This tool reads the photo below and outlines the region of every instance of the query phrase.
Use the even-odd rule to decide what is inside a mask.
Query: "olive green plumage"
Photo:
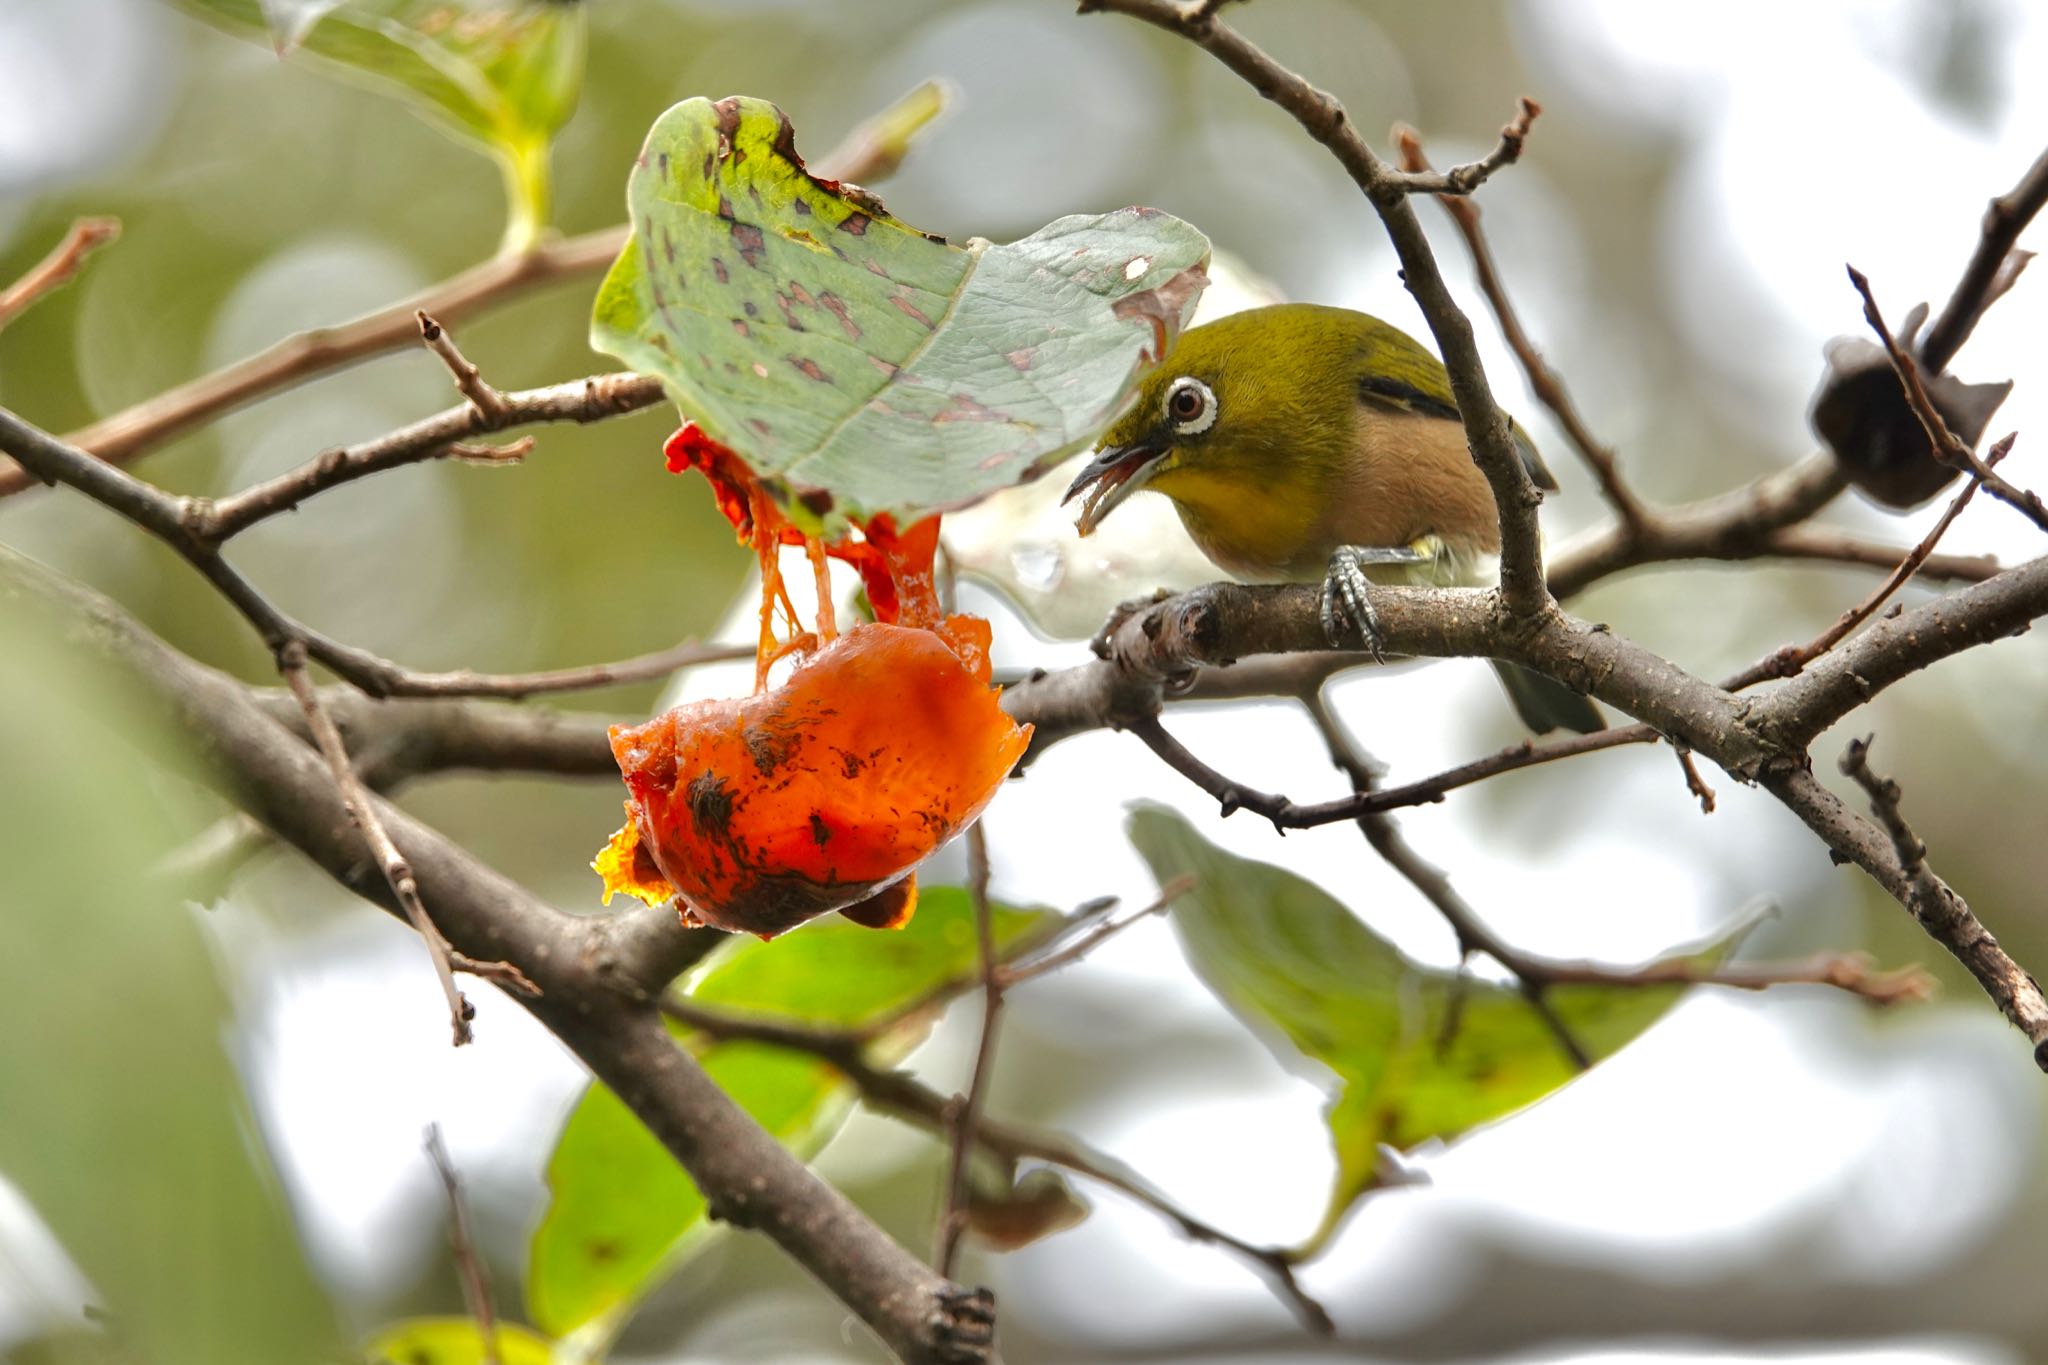
[[[1244,312],[1189,330],[1143,384],[1135,404],[1104,436],[1099,453],[1069,494],[1093,485],[1079,523],[1083,535],[1139,487],[1168,495],[1194,541],[1217,565],[1246,582],[1321,582],[1340,547],[1364,547],[1407,562],[1371,564],[1362,571],[1375,582],[1478,586],[1497,581],[1498,521],[1490,488],[1470,457],[1446,370],[1433,354],[1399,329],[1362,313],[1320,305],[1284,304]],[[1603,722],[1590,702],[1548,678],[1504,665],[1501,672],[1518,710],[1534,729],[1599,729]],[[1546,491],[1557,487],[1525,431],[1509,423],[1531,479]]]

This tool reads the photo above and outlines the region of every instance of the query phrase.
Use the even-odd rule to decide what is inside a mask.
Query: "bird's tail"
[[[1516,712],[1528,728],[1539,735],[1561,727],[1583,734],[1604,730],[1606,722],[1592,701],[1555,680],[1516,664],[1495,660],[1494,667]]]

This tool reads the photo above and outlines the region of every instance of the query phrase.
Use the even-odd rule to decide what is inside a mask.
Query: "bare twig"
[[[520,462],[535,449],[536,439],[530,435],[521,437],[501,445],[478,442],[453,442],[444,449],[443,458],[459,462],[495,467],[511,466]]]
[[[426,946],[449,1006],[454,1045],[461,1046],[473,1040],[470,1023],[475,1011],[454,983],[449,946],[426,910],[411,868],[375,812],[336,729],[308,675],[303,641],[287,641],[278,652],[278,668],[302,709],[316,744],[328,764],[341,799],[393,894]]]
[[[2044,530],[2048,530],[2048,507],[2034,491],[2018,489],[1996,473],[1950,430],[1924,387],[1917,362],[1897,342],[1883,318],[1866,277],[1851,265],[1847,274],[1863,300],[1865,317],[1887,352],[1905,390],[1906,399],[1925,430],[1937,459],[1976,478],[1990,495],[2015,508]]]
[[[1481,211],[1472,198],[1446,195],[1437,200],[1463,236],[1473,260],[1477,282],[1496,317],[1503,336],[1518,359],[1535,395],[1552,413],[1593,474],[1624,529],[1641,525],[1647,515],[1644,507],[1620,476],[1615,451],[1594,437],[1561,380],[1525,330],[1505,288],[1481,225]],[[1415,129],[1398,124],[1393,135],[1406,172],[1423,173],[1431,169]]]
[[[962,1235],[967,1227],[971,1156],[977,1124],[986,1100],[1000,1024],[1004,993],[989,897],[990,868],[984,826],[979,820],[967,832],[968,884],[975,914],[980,974],[984,1003],[980,1035],[967,1093],[949,1103],[951,1153],[943,1207],[936,1232],[933,1265],[940,1275],[951,1279]]]
[[[478,367],[464,356],[447,330],[424,310],[414,310],[422,341],[447,367],[459,392],[469,401],[487,428],[503,424],[507,411],[504,397],[483,378]]]
[[[1436,909],[1455,933],[1462,958],[1485,951],[1515,975],[1524,998],[1570,1060],[1580,1071],[1592,1066],[1592,1057],[1546,998],[1546,977],[1530,968],[1529,961],[1494,935],[1452,885],[1446,873],[1417,855],[1390,814],[1376,813],[1359,816],[1356,822],[1371,848]],[[1331,763],[1347,776],[1356,793],[1369,793],[1377,782],[1377,767],[1359,748],[1320,690],[1301,700],[1325,743]]]
[[[1141,921],[1166,910],[1196,884],[1192,875],[1182,875],[1169,880],[1150,903],[1133,914],[1117,918],[1106,912],[1080,932],[1070,932],[1058,947],[1039,956],[1005,965],[997,973],[1005,988],[1046,975],[1073,964],[1106,941]],[[1109,900],[1106,905],[1113,908],[1115,901]]]
[[[488,1268],[477,1248],[469,1212],[454,1166],[442,1139],[438,1124],[429,1124],[424,1141],[425,1149],[442,1183],[450,1209],[449,1241],[470,1315],[476,1321],[483,1365],[503,1365]]]
[[[1765,552],[1774,557],[1890,569],[1895,568],[1907,552],[1896,546],[1865,541],[1828,528],[1802,524],[1786,527],[1770,534]],[[1916,576],[1929,581],[1974,583],[1984,581],[1999,572],[2002,566],[1994,555],[1929,554],[1918,564]]]
[[[524,253],[502,254],[391,305],[344,324],[299,333],[241,361],[156,396],[67,436],[68,442],[114,464],[124,464],[243,405],[344,366],[415,344],[420,337],[416,313],[424,312],[449,325],[537,289],[603,271],[617,257],[628,237],[628,227],[619,225],[570,238],[544,241]],[[821,176],[870,184],[884,178],[902,155],[893,141],[873,137],[864,127],[818,164]],[[0,466],[0,499],[24,489],[34,481],[24,470]]]
[[[1699,803],[1703,814],[1712,814],[1716,808],[1716,795],[1701,775],[1690,751],[1682,746],[1674,746],[1674,750],[1686,781],[1688,791]]]
[[[1786,646],[1730,680],[1726,685],[1731,692],[1768,679],[1794,677],[1815,659],[1829,652],[1864,622],[1874,616],[1887,600],[1925,565],[1944,534],[1969,503],[1981,482],[1973,476],[1953,499],[1929,532],[1908,551],[1882,583],[1826,630],[1803,646]],[[1995,443],[1986,456],[1986,467],[1994,466],[2010,452],[2015,437],[2010,434]]]
[[[1411,193],[1447,196],[1447,201],[1467,198],[1497,171],[1518,161],[1533,122],[1542,112],[1540,104],[1526,96],[1519,98],[1516,116],[1501,130],[1498,143],[1486,156],[1476,161],[1455,166],[1439,175],[1420,154],[1418,142],[1414,157],[1409,157],[1407,142],[1400,135],[1404,131],[1413,139],[1413,130],[1396,129],[1396,140],[1405,157],[1399,182]]]
[[[488,413],[473,400],[366,442],[325,452],[300,467],[224,498],[185,498],[180,511],[187,533],[204,544],[219,545],[262,521],[291,510],[320,492],[383,470],[443,456],[474,456],[467,439],[521,425],[564,421],[588,423],[653,406],[665,399],[660,383],[652,377],[616,372],[530,390],[503,394],[484,386],[491,407]],[[493,452],[493,459],[513,458],[505,452]]]
[[[2043,151],[2012,191],[1991,200],[1983,220],[1980,241],[1964,273],[1941,314],[1925,332],[1919,347],[1919,359],[1933,375],[1941,373],[1964,344],[1988,307],[2014,283],[2032,253],[2013,250],[2017,237],[2048,202],[2048,151]]]
[[[1302,1289],[1295,1275],[1292,1255],[1285,1249],[1248,1243],[1192,1215],[1127,1166],[1073,1138],[999,1121],[982,1114],[974,1123],[973,1140],[997,1158],[1043,1160],[1121,1192],[1166,1218],[1190,1239],[1216,1245],[1243,1258],[1272,1281],[1277,1291],[1311,1329],[1327,1336],[1335,1328],[1326,1310]],[[661,999],[661,1008],[670,1017],[719,1038],[749,1040],[806,1052],[824,1061],[851,1081],[869,1104],[951,1141],[959,1106],[956,1098],[945,1096],[902,1071],[880,1068],[866,1058],[866,1031],[824,1029],[767,1018],[726,1014],[671,995]]]
[[[216,543],[192,529],[210,526],[207,508],[168,494],[0,409],[0,447],[41,478],[70,485],[149,531],[185,558],[249,621],[274,653],[293,640],[302,644],[307,655],[372,696],[524,696],[540,691],[577,689],[660,676],[681,664],[733,657],[731,649],[688,645],[627,661],[539,674],[487,675],[464,670],[442,673],[418,673],[319,633],[283,613],[221,557]],[[474,413],[467,405],[457,413]]]
[[[41,298],[68,282],[78,271],[90,253],[119,236],[120,221],[110,217],[85,217],[74,221],[61,241],[39,262],[12,284],[0,289],[0,329],[4,327]]]
[[[1782,784],[1780,797],[1838,853],[1865,869],[1911,912],[1923,929],[1962,963],[2014,1024],[2034,1043],[2036,1064],[2048,1072],[2048,1002],[2032,975],[2015,963],[1962,899],[1926,864],[1927,848],[1903,818],[1899,784],[1868,767],[1869,739],[1851,741],[1840,758],[1840,769],[1864,789],[1883,834],[1848,812],[1807,773],[1789,774]]]

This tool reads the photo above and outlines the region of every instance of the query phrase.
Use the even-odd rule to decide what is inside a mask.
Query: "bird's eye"
[[[1183,376],[1173,381],[1165,397],[1165,413],[1177,433],[1184,435],[1197,435],[1209,429],[1217,418],[1217,404],[1213,392],[1204,382],[1191,376]]]

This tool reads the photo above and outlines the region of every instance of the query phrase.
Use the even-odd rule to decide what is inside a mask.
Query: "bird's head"
[[[1357,344],[1350,319],[1362,316],[1305,305],[1280,305],[1236,314],[1185,332],[1164,362],[1144,380],[1134,403],[1103,436],[1096,453],[1065,493],[1066,502],[1085,494],[1077,529],[1085,536],[1132,494],[1147,486],[1183,502],[1283,493],[1296,482],[1345,458],[1355,427],[1353,374]]]

